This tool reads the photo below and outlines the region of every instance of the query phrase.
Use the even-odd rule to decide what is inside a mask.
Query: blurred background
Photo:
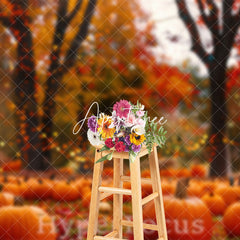
[[[0,49],[1,53],[0,66],[1,95],[0,122],[0,151],[2,163],[11,159],[22,160],[24,167],[44,170],[52,166],[60,167],[75,163],[92,159],[93,153],[86,139],[86,128],[83,128],[80,134],[75,137],[72,133],[73,125],[85,116],[87,110],[93,101],[99,102],[101,111],[107,112],[118,99],[128,99],[134,103],[138,100],[143,103],[152,116],[164,116],[167,120],[168,139],[166,146],[161,152],[161,157],[169,160],[176,159],[178,165],[187,166],[193,162],[210,163],[211,157],[208,148],[211,120],[211,98],[209,72],[202,60],[191,49],[191,35],[178,14],[177,4],[172,0],[156,1],[135,0],[129,1],[100,1],[90,9],[91,13],[87,23],[82,21],[88,1],[83,1],[82,5],[75,1],[44,1],[40,0],[13,2],[5,0],[1,2]],[[222,115],[226,115],[224,144],[229,146],[230,160],[235,172],[239,167],[240,117],[239,68],[239,46],[237,36],[226,66],[226,85],[223,90],[226,97],[226,110],[222,109]],[[204,24],[195,1],[191,0],[188,5],[200,34],[203,46],[210,52],[213,48],[211,34]],[[3,18],[10,19],[10,24]]]

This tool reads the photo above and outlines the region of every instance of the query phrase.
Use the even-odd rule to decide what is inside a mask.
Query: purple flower
[[[130,136],[128,134],[125,138],[125,141],[126,145],[130,146],[131,145]]]
[[[125,145],[125,149],[124,152],[129,152],[129,146]]]
[[[97,132],[98,127],[99,127],[96,120],[96,116],[91,116],[88,120],[88,125],[89,129],[93,132]]]
[[[141,145],[134,145],[133,143],[132,147],[132,151],[135,152],[139,152],[141,148]]]

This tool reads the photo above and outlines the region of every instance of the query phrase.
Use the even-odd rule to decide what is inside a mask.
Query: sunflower
[[[106,116],[104,116],[98,120],[98,130],[101,135],[101,136],[103,139],[108,138],[112,138],[116,130],[115,127],[111,128],[108,127],[112,124],[112,119],[108,116],[104,115]]]
[[[130,134],[130,142],[136,145],[139,145],[145,141],[145,138],[146,140],[144,133],[143,135],[139,135],[133,132]]]

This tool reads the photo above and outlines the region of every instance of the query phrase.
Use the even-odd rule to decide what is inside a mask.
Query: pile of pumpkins
[[[40,200],[52,199],[56,201],[73,201],[81,199],[83,207],[88,207],[90,202],[91,184],[89,180],[81,178],[77,180],[68,181],[49,179],[40,179],[34,178],[26,179],[19,177],[5,175],[0,177],[0,238],[6,240],[24,240],[22,239],[33,240],[39,239],[46,240],[56,240],[58,235],[53,217],[52,217],[40,207],[28,205],[24,204],[24,200],[29,200],[42,199]]]
[[[206,180],[198,178],[167,178],[163,177],[161,185],[164,198],[164,203],[168,236],[168,240],[188,240],[193,239],[206,240],[210,240],[212,235],[213,221],[213,216],[223,216],[223,223],[228,236],[240,236],[240,226],[236,226],[240,223],[240,187],[237,180],[233,181],[223,180],[218,179],[212,180]],[[37,178],[24,179],[23,177],[17,177],[12,175],[6,176],[0,176],[0,187],[2,191],[0,193],[0,227],[0,236],[4,236],[4,240],[13,239],[22,239],[15,236],[2,235],[1,229],[10,229],[6,234],[13,232],[11,229],[11,221],[20,221],[22,225],[27,218],[39,223],[39,218],[43,219],[45,223],[51,224],[45,229],[48,233],[44,232],[45,236],[49,236],[41,239],[55,239],[55,232],[50,228],[52,221],[50,217],[41,209],[37,207],[27,206],[14,206],[21,204],[20,199],[31,200],[41,199],[42,200],[51,199],[55,201],[62,201],[69,202],[81,199],[82,206],[88,208],[90,203],[91,193],[91,179],[81,178],[69,180]],[[155,213],[154,202],[152,201],[143,207],[143,214],[146,221],[155,219]],[[142,183],[142,198],[152,193],[152,189],[151,185],[147,183]],[[152,240],[157,239],[156,232],[155,235],[146,236],[145,240],[151,239]],[[142,171],[142,177],[149,178],[149,171]],[[113,185],[110,179],[103,182],[103,185],[108,186]],[[131,186],[129,182],[124,182],[124,188],[129,189]],[[126,202],[132,199],[124,195],[123,200]],[[26,220],[26,230],[30,222]],[[9,216],[10,222],[5,222],[5,220]],[[26,239],[39,239],[30,237]],[[112,201],[112,196],[107,199]],[[109,176],[113,173],[108,172]]]
[[[168,236],[168,240],[189,240],[193,239],[206,240],[211,240],[213,225],[214,225],[213,218],[215,216],[222,216],[222,222],[228,236],[231,237],[240,237],[240,186],[236,183],[239,181],[232,182],[234,181],[223,180],[217,179],[212,181],[208,180],[181,178],[180,180],[170,180],[163,179],[162,184],[163,196]],[[143,210],[144,219],[155,219],[155,213],[154,202],[152,201],[145,206]],[[154,232],[149,237],[145,237],[145,240],[150,240],[158,239]]]
[[[51,199],[55,201],[65,201],[63,202],[75,201],[81,199],[83,207],[89,207],[90,200],[91,194],[91,182],[89,179],[81,178],[69,180],[52,179],[44,178],[35,178],[33,177],[28,179],[11,175],[7,176],[8,175],[4,175],[0,177],[0,184],[3,192],[10,193],[16,196],[21,197],[25,200],[44,200]]]

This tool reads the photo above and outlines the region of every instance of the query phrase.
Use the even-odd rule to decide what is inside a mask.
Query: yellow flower
[[[101,136],[103,139],[108,138],[112,138],[116,130],[114,126],[114,128],[109,128],[110,124],[111,126],[112,120],[109,116],[104,115],[106,116],[104,116],[98,120],[98,126],[99,124],[98,130],[101,135]]]
[[[136,133],[132,132],[130,135],[130,142],[136,145],[139,145],[145,141],[145,139],[146,139],[144,134],[142,135],[137,135]]]

